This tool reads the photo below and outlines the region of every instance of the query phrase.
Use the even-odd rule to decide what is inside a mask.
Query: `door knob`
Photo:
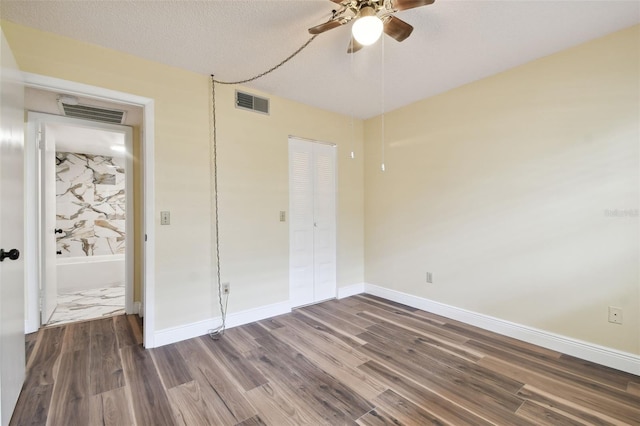
[[[16,260],[20,257],[20,252],[16,249],[12,249],[8,251],[3,250],[5,249],[0,249],[0,262],[4,261],[5,258],[9,258],[11,260]]]
[[[63,232],[63,230],[61,229],[55,229],[55,234],[59,234],[57,233],[62,234]]]

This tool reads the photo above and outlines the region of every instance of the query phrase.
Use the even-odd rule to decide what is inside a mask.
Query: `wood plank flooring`
[[[360,295],[302,308],[285,315],[228,330],[217,342],[205,336],[150,350],[141,347],[141,323],[136,316],[123,316],[44,329],[26,338],[27,378],[11,423],[15,425],[301,425],[585,425],[640,425],[640,378],[369,295]]]

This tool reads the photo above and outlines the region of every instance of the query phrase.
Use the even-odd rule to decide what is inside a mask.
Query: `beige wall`
[[[233,108],[233,87],[218,86],[218,117],[222,280],[231,283],[230,313],[288,300],[288,224],[278,222],[278,210],[288,210],[287,135],[338,143],[338,281],[340,287],[364,281],[526,325],[637,354],[640,350],[639,219],[605,217],[606,209],[639,209],[639,30],[637,26],[386,114],[386,173],[380,172],[380,119],[356,123],[356,160],[347,158],[352,142],[349,118],[271,96],[272,113],[268,117]],[[3,29],[22,70],[149,97],[155,99],[156,211],[171,210],[172,226],[160,226],[156,217],[156,329],[161,329],[206,319],[218,313],[211,277],[209,158],[209,83],[207,77],[3,21]],[[624,308],[624,326],[612,325],[606,321],[608,305]],[[435,284],[425,284],[425,271],[434,272]],[[363,167],[362,140],[367,141]]]
[[[380,172],[380,117],[365,121],[365,281],[371,283],[491,316],[640,355],[639,217],[606,217],[605,209],[639,209],[640,27],[636,26],[389,113],[385,115],[386,172]],[[624,308],[624,325],[615,325],[607,322],[607,310],[610,305]],[[425,271],[434,273],[434,284],[426,284]]]
[[[156,252],[156,330],[177,326],[210,318],[219,313],[212,280],[209,163],[209,78],[114,51],[3,21],[2,27],[22,70],[148,97],[155,99],[155,128]],[[234,87],[218,88],[218,116],[221,252],[222,280],[231,283],[229,313],[288,300],[288,223],[279,222],[279,210],[288,210],[288,138],[289,134],[338,144],[338,286],[363,282],[363,155],[352,161],[348,157],[352,136],[349,118],[271,96],[272,115],[267,116],[238,110],[233,107]],[[159,211],[171,210],[171,226],[159,226]],[[362,153],[362,122],[356,122],[356,151]]]
[[[266,304],[288,300],[288,223],[279,223],[279,210],[288,210],[288,136],[292,135],[338,144],[337,158],[338,170],[337,206],[338,210],[337,227],[337,278],[339,287],[364,282],[364,255],[362,122],[356,122],[356,150],[360,155],[354,161],[349,158],[352,136],[350,118],[271,96],[252,89],[248,92],[272,98],[270,115],[250,113],[234,107],[234,86],[217,86],[218,135],[220,166],[219,198],[221,223],[226,225],[221,228],[222,280],[231,282],[232,297],[229,303],[238,311],[256,306],[256,300]]]

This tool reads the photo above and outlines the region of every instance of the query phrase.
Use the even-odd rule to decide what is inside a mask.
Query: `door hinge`
[[[45,150],[46,146],[46,142],[43,136],[43,132],[42,129],[38,129],[38,134],[37,141],[38,149],[43,150]]]
[[[147,234],[145,234],[144,236],[144,240],[146,243],[147,239]]]

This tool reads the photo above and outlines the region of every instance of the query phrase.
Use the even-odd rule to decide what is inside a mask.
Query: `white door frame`
[[[41,125],[45,126],[50,123],[55,123],[77,127],[89,128],[124,134],[126,151],[125,162],[125,196],[126,202],[125,219],[125,311],[128,315],[134,313],[133,297],[134,287],[134,225],[135,213],[133,209],[134,202],[133,171],[133,150],[132,129],[127,126],[105,123],[51,114],[28,111],[26,144],[30,145],[29,154],[35,153],[36,159],[27,158],[27,162],[34,161],[41,173],[44,166],[38,159],[42,157],[41,150],[37,150],[38,131]],[[38,234],[39,246],[35,253],[38,258],[37,262],[39,266],[38,282],[48,286],[48,280],[43,267],[46,256],[44,252],[45,248],[44,239],[48,234],[42,227],[44,222],[42,216],[39,221]],[[36,182],[37,192],[38,212],[45,213],[43,207],[47,205],[42,199],[43,183],[41,178]],[[27,295],[27,304],[36,309],[45,310],[43,306],[39,306],[39,301],[29,299],[35,295],[37,299],[41,296],[34,287]],[[44,324],[44,319],[39,323]],[[45,290],[41,287],[40,292]]]
[[[5,259],[0,267],[0,326],[0,425],[8,425],[17,402],[25,377],[25,355],[24,336],[22,332],[22,322],[24,315],[24,214],[25,210],[23,189],[24,143],[24,88],[22,75],[4,33],[0,27],[0,89],[1,93],[0,106],[0,180],[0,201],[1,205],[0,216],[1,248],[8,251],[15,249],[19,251],[18,258]]]
[[[155,189],[154,168],[154,99],[66,80],[30,73],[23,73],[26,87],[57,92],[105,101],[128,104],[143,107],[143,118],[141,144],[142,184],[143,200],[142,204],[143,214],[143,224],[139,232],[143,240],[142,251],[142,307],[144,315],[144,346],[148,348],[154,347],[155,316],[155,238],[154,219],[155,215],[154,202]],[[38,263],[36,260],[38,255],[37,234],[38,227],[37,212],[33,203],[37,201],[35,174],[38,166],[32,160],[36,157],[27,151],[26,178],[26,191],[25,195],[27,203],[25,257],[26,264],[27,292],[38,291]],[[31,304],[27,308],[25,327],[26,332],[32,332],[39,328],[39,306]],[[38,300],[33,294],[28,294],[29,300]]]
[[[292,307],[299,307],[304,305],[317,303],[337,297],[338,292],[337,269],[337,228],[338,230],[337,217],[338,208],[337,199],[338,193],[337,189],[338,181],[338,175],[336,151],[337,144],[289,135],[288,140],[289,194],[289,212],[290,212],[289,225],[289,301]],[[301,143],[309,144],[312,153],[310,157],[315,158],[314,146],[325,146],[333,148],[332,153],[333,157],[334,175],[334,181],[333,194],[334,200],[333,219],[333,251],[334,257],[333,261],[334,267],[334,271],[333,278],[334,282],[333,295],[328,298],[322,297],[316,297],[315,284],[314,281],[313,300],[307,303],[294,302],[292,298],[292,281],[293,283],[292,271],[291,248],[293,244],[292,239],[293,210],[291,195],[292,176],[291,163],[292,144]],[[314,175],[314,162],[310,164],[311,170],[311,174]],[[314,194],[313,197],[315,202],[315,189],[313,189]],[[313,261],[315,270],[315,254]],[[315,206],[313,214],[315,217]],[[314,223],[314,234],[316,229]],[[313,274],[315,280],[315,271]]]

